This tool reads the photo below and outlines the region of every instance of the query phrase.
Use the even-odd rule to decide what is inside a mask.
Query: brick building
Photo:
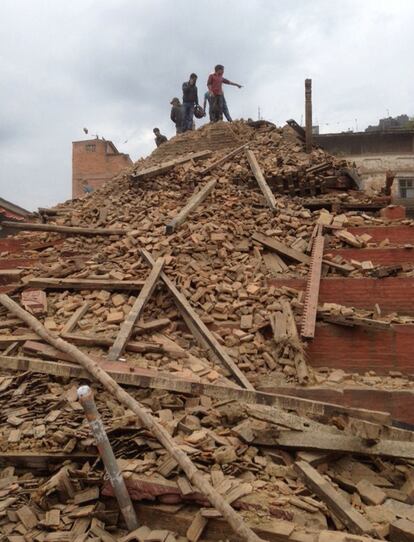
[[[72,142],[72,198],[80,197],[86,193],[94,190],[132,164],[133,162],[128,154],[120,153],[112,142],[97,138],[89,140],[78,141]]]

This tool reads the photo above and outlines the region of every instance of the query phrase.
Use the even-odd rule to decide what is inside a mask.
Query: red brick
[[[412,301],[414,297],[414,277],[390,277],[385,279],[365,278],[330,278],[322,279],[319,298],[320,303],[328,302],[337,303],[363,309],[373,309],[377,302],[383,313],[397,312],[407,315],[414,315],[414,307]],[[305,280],[297,279],[270,279],[267,284],[278,287],[287,286],[300,290],[305,290]]]
[[[133,164],[128,154],[119,153],[111,142],[98,139],[73,142],[72,147],[72,198],[84,196],[83,186],[83,182],[86,181],[94,190],[118,174],[124,169]]]
[[[391,205],[389,206],[384,208],[380,210],[380,216],[389,220],[396,220],[405,219],[406,215],[406,208],[402,206],[395,205]]]
[[[309,363],[316,367],[328,367],[353,372],[364,373],[372,369],[379,374],[387,374],[391,369],[407,373],[414,373],[414,359],[412,355],[414,340],[414,325],[396,325],[388,330],[369,330],[358,327],[350,328],[328,324],[318,324],[314,340],[308,344],[307,352]]]
[[[346,229],[354,235],[362,235],[366,233],[372,237],[372,242],[376,242],[378,243],[386,239],[388,239],[392,245],[398,246],[410,243],[414,244],[414,227],[410,226],[375,226],[371,227],[350,227]]]

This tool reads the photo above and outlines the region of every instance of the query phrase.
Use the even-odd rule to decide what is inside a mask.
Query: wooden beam
[[[200,172],[200,175],[205,175],[211,171],[215,168],[218,167],[224,163],[229,159],[235,156],[249,145],[246,143],[235,149],[218,160],[211,164],[205,168]]]
[[[67,333],[65,334],[61,334],[62,338],[69,341],[73,344],[87,346],[104,346],[111,347],[113,344],[113,338],[106,336],[88,334],[90,335],[83,334]],[[155,343],[130,341],[126,345],[125,349],[135,352],[140,352],[161,353],[165,351],[162,346]]]
[[[120,328],[118,335],[108,354],[108,360],[117,360],[124,350],[132,334],[135,325],[152,294],[157,284],[165,262],[164,258],[159,258],[155,263],[136,300],[132,308],[126,317]]]
[[[363,534],[376,535],[373,525],[346,500],[344,496],[339,493],[328,480],[324,477],[313,467],[305,461],[296,461],[295,466],[296,470],[302,475],[308,488],[318,496],[328,507],[331,511],[347,528],[351,533],[358,534]]]
[[[279,241],[263,234],[255,232],[252,237],[253,240],[261,244],[267,248],[274,251],[279,254],[283,257],[286,257],[296,262],[309,264],[311,260],[310,256],[307,255],[299,251],[290,248],[285,245]]]
[[[276,202],[275,198],[266,181],[264,177],[255,155],[252,150],[246,150],[246,154],[249,164],[263,194],[270,209],[274,212],[277,210]]]
[[[311,154],[312,148],[312,139],[313,135],[312,130],[313,126],[312,125],[312,79],[305,79],[305,118],[306,152]]]
[[[245,524],[243,518],[232,508],[221,494],[211,484],[205,477],[203,472],[199,470],[187,454],[174,440],[172,436],[144,406],[123,389],[89,356],[74,346],[53,335],[33,316],[23,309],[5,294],[0,294],[0,303],[13,314],[21,319],[46,342],[73,357],[98,382],[118,401],[133,412],[141,424],[152,434],[183,470],[190,483],[202,493],[216,510],[225,518],[238,538],[247,542],[261,542],[260,538]]]
[[[214,188],[218,180],[212,179],[197,192],[192,195],[185,206],[181,210],[170,222],[166,224],[166,234],[172,234],[178,226],[182,224],[193,210],[208,197]]]
[[[166,173],[172,169],[177,165],[187,162],[191,160],[197,160],[209,157],[213,152],[209,150],[205,150],[194,153],[188,154],[173,160],[167,161],[162,163],[145,169],[139,170],[135,172],[130,175],[130,179],[135,182],[143,179],[147,179],[152,177]]]
[[[326,432],[310,431],[281,431],[276,434],[271,434],[271,425],[269,424],[266,429],[262,428],[255,430],[252,442],[255,445],[275,446],[288,449],[317,450],[358,454],[376,457],[388,457],[414,460],[414,442],[410,442],[381,439],[379,442],[371,446],[366,444],[366,439],[345,433],[341,434],[335,434]]]
[[[36,470],[44,470],[49,471],[51,465],[60,464],[64,463],[66,461],[79,461],[83,463],[85,461],[93,461],[97,459],[98,454],[82,452],[65,453],[59,452],[52,452],[48,453],[43,450],[33,451],[35,450],[28,450],[26,451],[0,451],[0,464],[8,466],[13,465],[17,467]]]
[[[21,343],[30,340],[39,340],[39,338],[36,334],[28,332],[22,335],[14,335],[8,334],[0,335],[0,347],[4,347],[9,345],[15,342]]]
[[[90,302],[86,302],[76,310],[69,319],[64,326],[61,331],[62,334],[69,333],[73,331],[75,329],[78,322],[82,317],[86,314],[90,307]]]
[[[164,272],[161,272],[161,278],[173,297],[180,311],[191,321],[193,325],[207,343],[212,351],[226,368],[230,370],[237,382],[245,388],[251,390],[255,390],[243,373],[220,344],[204,323],[199,316],[191,306],[188,301],[167,276]],[[150,253],[143,248],[140,253],[150,265],[154,266],[154,261]]]
[[[95,289],[106,290],[132,291],[142,289],[143,281],[126,280],[124,281],[105,279],[91,279],[61,278],[37,277],[27,281],[26,286],[30,288],[56,289],[91,290]]]
[[[199,396],[205,395],[218,400],[233,400],[248,404],[257,404],[281,408],[301,414],[328,420],[331,416],[344,415],[381,424],[388,424],[392,421],[389,413],[355,408],[316,401],[293,396],[253,391],[232,387],[203,383],[199,381],[175,376],[174,374],[133,367],[126,363],[120,362],[109,362],[103,359],[98,359],[99,364],[105,370],[120,384],[136,387],[162,390]],[[30,371],[59,376],[74,378],[89,378],[88,374],[79,366],[68,363],[54,362],[19,356],[8,356],[0,354],[0,364],[3,369],[22,371]],[[41,348],[35,344],[27,351],[52,359],[74,360],[69,356],[52,347],[45,345]]]
[[[306,288],[301,327],[301,337],[307,339],[313,339],[315,335],[316,320],[317,314],[322,264],[324,244],[324,237],[322,234],[322,226],[318,225],[318,232],[313,242],[310,268]]]
[[[50,232],[61,233],[71,235],[123,235],[127,232],[121,229],[97,228],[63,226],[52,224],[30,223],[26,222],[20,223],[8,221],[2,221],[0,225],[3,228],[8,228],[13,230],[26,231],[33,231]]]

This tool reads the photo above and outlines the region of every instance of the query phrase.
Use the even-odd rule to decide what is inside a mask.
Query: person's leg
[[[220,96],[215,96],[213,97],[212,114],[212,122],[217,122],[219,119],[220,121]]]
[[[223,119],[223,105],[224,99],[223,95],[219,95],[221,96],[218,96],[218,120],[222,121]]]
[[[229,111],[226,100],[224,94],[223,97],[223,113],[228,122],[232,122],[232,119],[230,114]]]
[[[191,130],[192,126],[192,118],[193,104],[189,103],[184,103],[183,106],[183,120],[182,131],[184,132],[188,130]]]
[[[214,115],[213,111],[214,105],[214,98],[210,96],[208,99],[209,112],[209,116],[210,122],[214,122]]]

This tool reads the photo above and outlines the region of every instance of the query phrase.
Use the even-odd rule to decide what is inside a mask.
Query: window
[[[399,182],[400,196],[402,198],[414,198],[414,177],[402,177],[404,178],[399,178]]]
[[[94,144],[86,144],[85,146],[85,150],[89,152],[95,152],[96,150],[96,145]]]

